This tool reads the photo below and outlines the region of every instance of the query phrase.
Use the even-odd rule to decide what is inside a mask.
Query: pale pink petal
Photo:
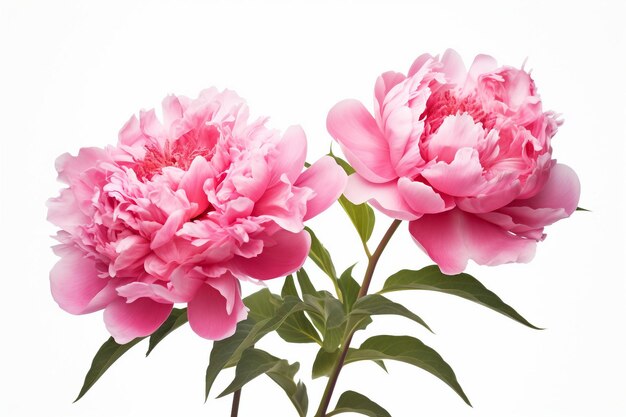
[[[94,297],[104,289],[108,282],[107,278],[99,278],[99,272],[96,267],[96,260],[87,258],[82,250],[68,245],[56,249],[57,254],[61,255],[61,259],[55,264],[50,273],[50,283],[52,295],[61,308],[70,313],[75,314],[83,314]]]
[[[234,265],[244,274],[253,278],[264,280],[288,275],[300,268],[306,259],[310,248],[310,235],[305,231],[298,233],[293,233],[282,230],[269,237],[264,239],[266,243],[261,254],[252,258],[244,258],[238,257],[233,260]]]
[[[299,176],[294,185],[298,187],[306,187],[313,190],[315,194],[307,203],[307,210],[303,220],[305,221],[317,215],[332,205],[339,197],[343,193],[347,183],[347,176],[345,172],[335,161],[331,156],[324,156],[317,161]]]
[[[408,77],[411,77],[415,75],[429,60],[433,59],[433,56],[427,53],[421,55],[417,58],[415,60],[412,64],[408,72]]]
[[[169,131],[172,124],[176,121],[181,120],[184,116],[183,112],[183,108],[180,101],[178,97],[174,95],[168,95],[162,102],[163,117],[164,125],[165,129]]]
[[[563,209],[568,216],[576,210],[579,201],[580,193],[580,183],[576,174],[569,166],[562,164],[556,164],[550,171],[549,177],[540,192],[531,198],[523,200],[516,200],[511,206],[526,206],[532,208],[546,208]]]
[[[443,162],[439,162],[423,170],[421,174],[431,185],[434,189],[452,196],[461,197],[478,195],[486,186],[486,182],[483,176],[483,168],[480,163],[478,152],[474,149],[470,148],[463,148],[458,150],[454,159],[450,164]]]
[[[439,266],[444,273],[450,275],[461,273],[466,268],[469,258],[482,265],[496,265],[513,262],[528,262],[533,258],[536,245],[535,240],[516,236],[495,225],[463,211],[456,209],[439,214],[426,215],[419,219],[410,223],[409,230],[414,239]]]
[[[109,332],[118,344],[125,344],[138,337],[143,337],[148,336],[158,329],[168,317],[172,309],[172,304],[165,304],[156,302],[148,298],[141,298],[131,303],[127,303],[123,298],[108,305],[104,312],[104,319],[106,327]]]
[[[395,86],[406,79],[406,76],[404,74],[391,71],[384,73],[380,76],[378,78],[375,85],[375,103],[374,103],[376,111],[375,112],[377,122],[381,125],[381,114],[385,98],[388,92]]]
[[[346,157],[355,170],[370,181],[375,182],[385,182],[397,177],[389,159],[389,148],[374,119],[361,103],[356,100],[344,100],[335,105],[330,111],[327,118],[327,128],[330,134],[339,142]]]
[[[307,142],[305,133],[300,126],[290,126],[285,132],[281,140],[277,146],[270,162],[270,168],[273,174],[269,184],[270,186],[279,181],[281,175],[285,174],[292,184],[304,168],[307,149]]]
[[[395,109],[390,113],[385,122],[385,137],[389,144],[390,161],[395,168],[406,152],[407,145],[414,128],[413,113],[411,109],[403,106]]]
[[[49,199],[46,204],[48,208],[47,220],[59,227],[71,233],[77,232],[77,227],[89,223],[89,217],[82,212],[75,197],[73,190],[66,188],[61,191],[59,197]]]
[[[109,161],[110,159],[106,151],[100,148],[91,147],[89,148],[81,148],[77,156],[75,157],[67,153],[60,155],[55,162],[55,166],[58,173],[58,179],[67,184],[74,182],[80,179],[85,172],[91,169],[97,169],[98,162]]]
[[[464,94],[472,90],[476,85],[476,83],[480,75],[491,72],[497,69],[497,61],[492,57],[488,55],[482,54],[478,54],[475,58],[473,62],[468,71],[468,73],[463,90]]]
[[[164,224],[154,236],[150,245],[150,248],[154,250],[168,243],[174,237],[176,233],[188,219],[187,209],[180,209],[175,211],[169,216]]]
[[[190,214],[192,218],[206,211],[210,205],[206,194],[203,190],[204,183],[208,178],[212,176],[213,171],[209,162],[203,156],[196,156],[192,162],[188,170],[182,178],[178,186],[180,189],[184,190],[189,202],[196,203],[198,206],[196,210]]]
[[[428,185],[418,181],[411,181],[409,178],[403,177],[398,180],[398,191],[406,203],[417,213],[431,214],[445,211],[454,208],[454,202],[450,199],[446,200]]]
[[[441,161],[449,163],[453,161],[458,150],[462,148],[476,148],[479,143],[484,137],[484,129],[480,123],[475,123],[473,117],[467,114],[454,115],[447,116],[437,131],[430,139],[428,143],[428,157],[433,160]]]
[[[246,318],[247,314],[245,307],[239,296],[235,301],[231,314],[228,314],[226,306],[226,299],[222,296],[218,290],[208,285],[203,285],[197,292],[195,298],[188,303],[188,317],[190,325],[195,333],[204,338],[215,340],[220,340],[228,337],[234,334],[238,322]]]
[[[382,184],[369,182],[358,174],[353,174],[348,177],[348,183],[344,193],[347,199],[356,204],[360,204],[364,202],[368,202],[382,212],[394,218],[402,220],[416,220],[422,213],[416,213],[407,203],[398,190],[398,185],[396,181],[392,181]]]
[[[517,179],[513,181],[501,181],[503,185],[497,188],[490,189],[486,192],[473,197],[460,197],[456,198],[456,205],[464,211],[474,213],[486,213],[504,207],[515,199],[519,194],[521,190],[521,182]]]
[[[465,66],[461,57],[455,50],[451,49],[447,49],[444,53],[441,59],[443,66],[442,70],[446,76],[448,82],[455,84],[461,87],[466,79],[467,73]]]

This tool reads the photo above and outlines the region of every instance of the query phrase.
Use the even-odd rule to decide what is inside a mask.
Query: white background
[[[46,222],[45,200],[59,192],[53,160],[61,153],[116,142],[118,129],[138,109],[156,107],[168,92],[192,96],[209,85],[234,89],[248,100],[254,114],[272,116],[271,125],[282,130],[291,124],[302,124],[309,137],[310,162],[328,151],[330,138],[325,129],[326,112],[337,100],[352,97],[371,105],[375,78],[384,70],[406,71],[415,57],[424,52],[441,53],[448,47],[456,48],[468,64],[476,53],[490,53],[502,63],[518,66],[527,58],[546,108],[562,112],[565,122],[554,140],[555,157],[576,169],[582,184],[581,206],[592,209],[550,227],[533,263],[492,268],[471,265],[469,271],[544,331],[534,331],[472,303],[440,294],[410,293],[392,296],[422,316],[437,333],[433,336],[405,318],[376,319],[368,333],[412,334],[438,350],[453,367],[475,408],[467,407],[449,388],[431,375],[404,364],[388,363],[390,376],[371,364],[350,365],[343,370],[333,402],[344,389],[366,393],[396,416],[500,417],[505,416],[626,416],[626,337],[625,198],[626,40],[623,1],[564,2],[478,2],[321,1],[316,2],[238,1],[106,2],[22,1],[0,2],[0,133],[1,159],[0,416],[227,416],[231,398],[203,402],[204,374],[211,343],[199,338],[186,326],[170,336],[145,360],[143,344],[118,361],[82,400],[72,405],[94,353],[108,336],[99,313],[73,317],[58,308],[49,295],[48,272],[56,260],[49,248],[55,228]],[[337,206],[310,222],[332,253],[340,271],[358,260],[357,273],[363,273],[363,260],[355,233]],[[264,376],[244,388],[240,416],[289,416],[295,414],[283,393]],[[382,258],[373,289],[379,288],[386,276],[401,268],[418,268],[429,263],[402,226]],[[307,382],[314,412],[324,384],[322,380],[309,381],[313,346],[288,345],[273,337],[260,345],[269,351],[303,363],[299,376]],[[377,242],[390,221],[380,215],[372,242]],[[231,372],[218,379],[213,395],[230,382]],[[311,264],[309,270],[320,287],[328,284]],[[278,279],[269,286],[277,291],[282,283]]]

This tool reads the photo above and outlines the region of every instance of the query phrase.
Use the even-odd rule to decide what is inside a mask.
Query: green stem
[[[343,366],[354,334],[356,330],[352,330],[347,336],[342,345],[338,359],[332,371],[317,411],[314,417],[325,417],[330,401],[333,392],[340,373]],[[364,277],[358,296],[360,298],[366,295],[368,290],[378,261],[388,243],[402,221],[395,219],[381,240],[378,246],[369,259],[368,265]]]
[[[241,394],[241,388],[240,388],[233,393],[233,398],[231,412],[231,417],[237,417],[238,415],[239,406]]]

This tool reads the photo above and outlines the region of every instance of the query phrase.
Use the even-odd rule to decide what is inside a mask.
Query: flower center
[[[488,113],[484,111],[483,107],[473,94],[461,98],[456,95],[454,91],[448,90],[441,93],[434,93],[427,101],[426,110],[423,114],[421,119],[425,121],[425,134],[429,135],[437,131],[447,116],[466,113],[470,115],[476,123],[481,122],[485,128],[491,128],[494,122],[488,117]]]

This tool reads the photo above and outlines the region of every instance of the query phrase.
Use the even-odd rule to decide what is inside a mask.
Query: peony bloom
[[[492,56],[478,55],[468,71],[456,52],[449,50],[440,58],[424,55],[417,58],[406,75],[387,71],[376,81],[373,117],[357,100],[345,100],[334,106],[328,114],[327,127],[332,136],[339,142],[346,157],[357,172],[349,177],[346,197],[356,203],[368,201],[379,210],[393,218],[410,221],[409,230],[418,245],[448,274],[462,273],[469,258],[480,264],[493,265],[511,262],[527,262],[533,257],[537,241],[544,239],[543,227],[567,217],[576,209],[580,192],[579,180],[572,169],[552,159],[551,139],[560,123],[553,112],[544,112],[533,81],[526,71],[505,66],[499,68]]]
[[[210,89],[202,92],[197,99],[169,96],[163,102],[163,123],[159,122],[153,110],[132,117],[120,131],[118,145],[114,147],[81,149],[76,157],[66,154],[59,157],[56,165],[60,178],[68,187],[48,202],[48,219],[61,228],[56,237],[60,244],[53,249],[61,258],[50,273],[52,296],[64,310],[74,314],[83,314],[103,309],[106,327],[119,344],[153,333],[168,317],[174,303],[187,303],[190,326],[200,336],[211,339],[221,339],[233,334],[237,323],[248,315],[241,299],[240,280],[252,279],[265,280],[290,274],[302,265],[309,251],[310,238],[302,223],[324,210],[338,198],[346,184],[345,172],[329,157],[324,157],[303,172],[306,153],[306,139],[301,127],[290,127],[283,135],[265,126],[265,118],[250,122],[245,102],[233,92]]]

